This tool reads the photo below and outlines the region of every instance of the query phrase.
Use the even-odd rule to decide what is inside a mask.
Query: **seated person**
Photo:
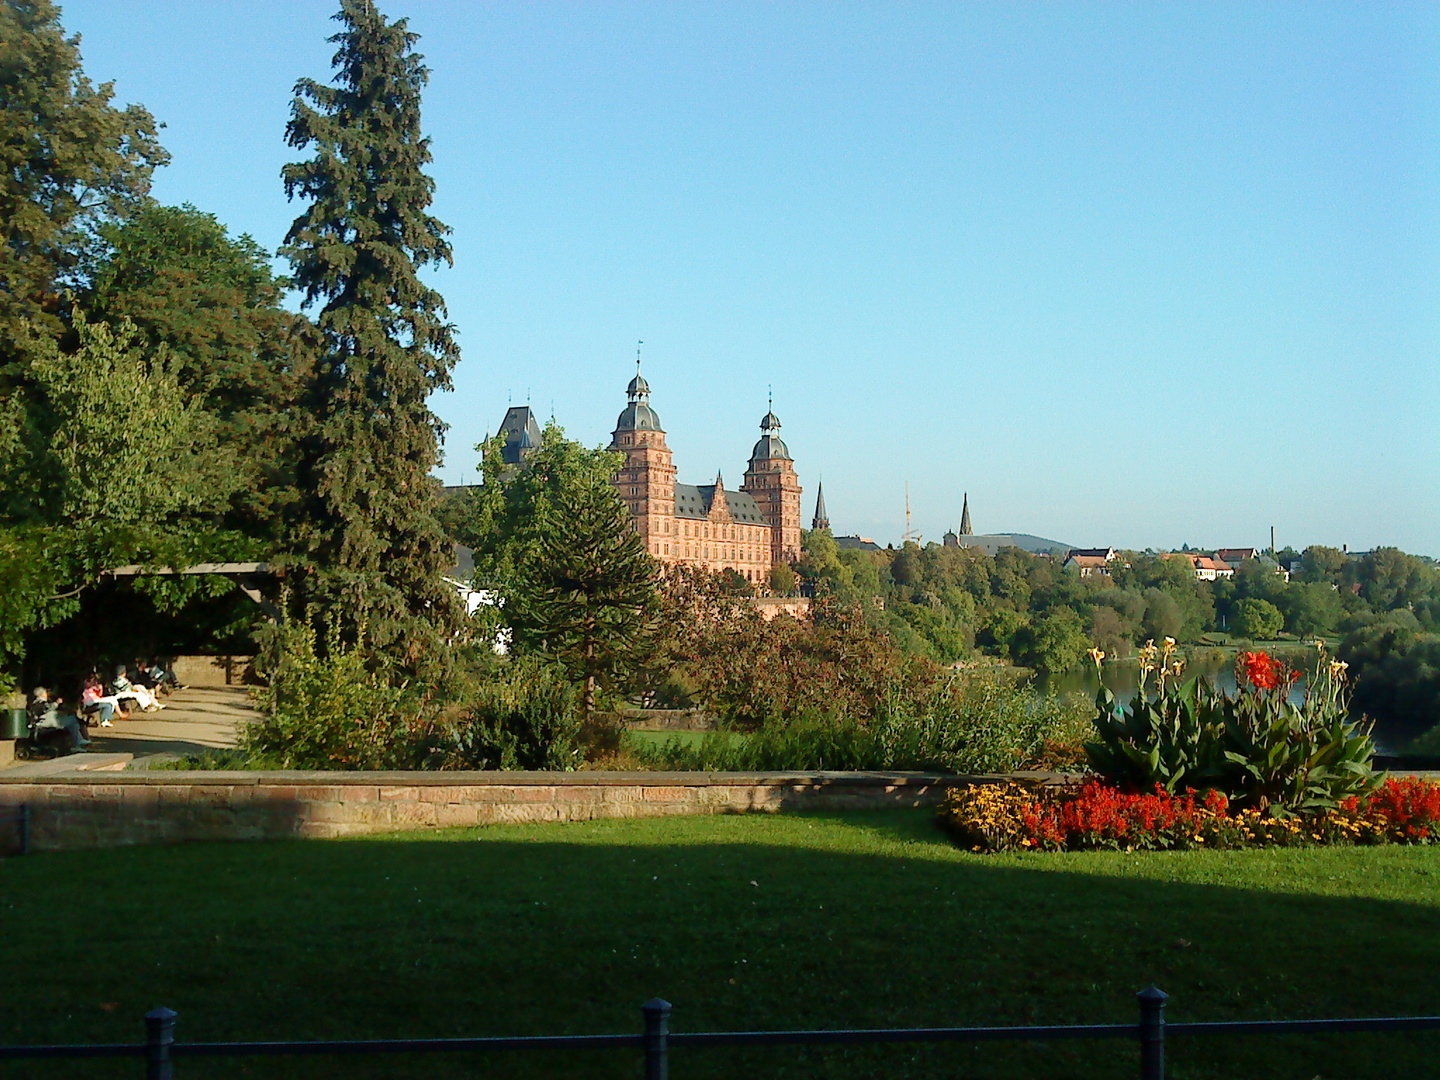
[[[133,672],[128,673],[132,684],[138,687],[149,690],[154,694],[159,690],[159,681],[155,676],[153,670],[148,662],[142,659],[137,661]]]
[[[105,696],[99,675],[92,672],[86,679],[81,692],[81,702],[82,712],[86,714],[93,712],[100,714],[100,727],[112,727],[112,717],[118,714],[121,719],[129,719],[129,714],[124,711],[119,698],[113,695]]]
[[[122,664],[117,666],[116,675],[112,685],[112,695],[118,699],[134,699],[145,712],[152,712],[166,707],[158,701],[150,690],[136,685],[129,680],[126,666]]]
[[[83,734],[79,720],[73,715],[59,713],[59,707],[64,701],[57,697],[53,702],[46,687],[36,687],[27,710],[33,730],[37,734],[44,730],[62,730],[68,735],[72,750],[80,750],[89,745],[89,741]]]
[[[156,660],[150,666],[149,671],[158,686],[169,691],[174,691],[186,689],[184,685],[180,684],[172,668],[167,668],[162,660]]]

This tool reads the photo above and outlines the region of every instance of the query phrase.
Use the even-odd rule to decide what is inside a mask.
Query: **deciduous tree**
[[[78,37],[65,37],[58,7],[47,0],[3,0],[0,4],[0,176],[0,219],[4,233],[0,254],[0,377],[8,386],[25,379],[31,361],[65,333],[65,295],[97,223],[126,212],[147,194],[152,170],[169,159],[156,139],[154,118],[141,106],[114,107],[112,83],[93,86],[82,70]]]
[[[91,320],[130,321],[153,346],[165,346],[179,385],[215,415],[218,441],[229,448],[246,476],[228,517],[237,528],[272,541],[279,535],[281,510],[293,499],[295,450],[308,414],[292,407],[308,369],[308,321],[281,306],[284,282],[269,269],[269,254],[246,234],[233,239],[217,219],[190,206],[170,207],[147,201],[125,219],[103,224],[98,231],[103,246],[90,261],[80,299]]]

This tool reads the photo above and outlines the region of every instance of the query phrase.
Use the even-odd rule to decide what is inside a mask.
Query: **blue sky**
[[[437,216],[454,228],[455,267],[435,275],[463,345],[454,391],[433,401],[448,424],[445,479],[474,478],[473,444],[495,428],[508,403],[526,401],[590,445],[608,440],[642,338],[647,374],[683,481],[739,483],[770,388],[805,489],[806,518],[821,474],[834,529],[898,541],[908,481],[916,531],[938,541],[968,492],[976,531],[1027,531],[1079,546],[1265,545],[1273,524],[1279,544],[1389,545],[1440,556],[1440,4],[481,3],[383,0],[382,11],[409,19],[432,71],[424,122],[433,143]],[[328,78],[335,3],[288,0],[177,2],[78,0],[62,5],[66,29],[81,33],[87,73],[155,112],[175,161],[156,180],[163,202],[191,202],[274,249],[296,213],[279,181],[291,88],[298,77]]]

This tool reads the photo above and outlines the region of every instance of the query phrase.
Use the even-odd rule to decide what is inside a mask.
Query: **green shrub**
[[[419,727],[423,701],[368,670],[359,649],[333,640],[325,656],[319,654],[313,629],[299,624],[279,629],[268,683],[256,694],[263,717],[241,729],[240,746],[246,755],[271,767],[286,769],[374,769],[418,767],[415,731]]]
[[[1049,765],[1066,757],[1063,747],[1078,747],[1082,732],[1088,728],[1088,708],[1081,699],[1041,695],[1019,686],[1013,678],[993,671],[957,676],[907,696],[893,691],[870,718],[812,710],[791,718],[772,720],[742,739],[727,730],[709,732],[698,746],[677,738],[657,747],[631,744],[632,755],[648,768],[718,771],[911,770],[952,773],[989,773]]]
[[[440,724],[437,749],[442,759],[441,767],[449,769],[504,770],[567,770],[576,768],[583,756],[579,741],[581,732],[579,703],[576,690],[557,667],[534,658],[515,658],[472,692],[473,696],[456,719]]]
[[[1321,661],[1299,706],[1289,700],[1291,687],[1300,674],[1259,651],[1240,654],[1237,692],[1228,695],[1204,679],[1181,680],[1184,662],[1172,659],[1175,645],[1169,638],[1160,650],[1151,643],[1141,650],[1140,685],[1132,702],[1122,709],[1112,692],[1102,687],[1096,697],[1095,740],[1085,745],[1093,769],[1112,782],[1132,791],[1152,792],[1157,785],[1169,794],[1208,789],[1219,790],[1242,807],[1280,815],[1333,808],[1344,798],[1366,794],[1381,780],[1371,768],[1375,750],[1368,723],[1349,720],[1343,663]],[[1153,695],[1148,684],[1152,672],[1156,675]]]

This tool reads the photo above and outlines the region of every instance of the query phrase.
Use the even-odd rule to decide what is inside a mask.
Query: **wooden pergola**
[[[137,564],[119,567],[105,571],[102,576],[115,578],[130,577],[215,575],[228,578],[270,618],[277,623],[284,622],[283,613],[278,606],[265,599],[260,584],[272,582],[283,576],[283,571],[264,562],[224,562],[220,563],[201,563],[179,568],[146,566]]]

